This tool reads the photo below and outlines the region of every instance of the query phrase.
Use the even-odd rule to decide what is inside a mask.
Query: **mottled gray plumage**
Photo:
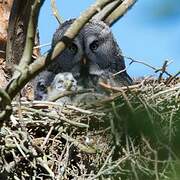
[[[39,100],[45,100],[47,99],[48,89],[48,88],[51,84],[56,74],[50,71],[44,70],[46,71],[41,72],[34,80],[34,99]]]
[[[98,80],[105,79],[109,77],[110,84],[116,84],[120,86],[127,85],[131,85],[132,81],[125,69],[125,64],[123,56],[121,51],[108,25],[101,21],[96,20],[92,20],[88,23],[87,23],[70,45],[56,59],[46,70],[53,72],[53,74],[56,74],[64,72],[71,72],[73,76],[77,81],[78,85],[82,86],[86,88],[93,88],[99,92],[100,87],[98,85]],[[53,37],[52,44],[53,48],[62,38],[65,32],[74,20],[70,20],[62,24],[56,31]],[[124,71],[113,78],[111,78],[113,74],[118,72],[124,70]],[[46,78],[45,82],[50,79],[47,75],[42,78]],[[38,89],[38,87],[35,88]]]
[[[109,27],[104,22],[95,20],[92,20],[84,27],[83,32],[84,43],[85,45],[84,49],[90,76],[91,75],[97,75],[98,77],[109,76],[120,71],[125,70],[125,66],[124,58],[123,58],[121,50],[113,36],[113,35]],[[119,81],[121,86],[124,85],[128,85],[132,84],[132,80],[129,76],[126,71],[123,72],[116,76],[116,81],[120,80]]]

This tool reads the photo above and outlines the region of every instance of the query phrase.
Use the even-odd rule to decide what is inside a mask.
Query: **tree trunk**
[[[12,1],[14,0],[0,0],[0,16],[1,14],[0,21],[0,87],[5,87],[5,86],[7,83],[5,71],[5,54],[7,38],[8,21],[11,7],[12,5]]]
[[[30,13],[31,5],[33,1],[34,0],[28,0],[24,1],[20,0],[14,0],[11,11],[9,20],[8,31],[8,35],[6,51],[6,64],[9,71],[10,69],[10,74],[12,73],[14,64],[18,64],[22,56],[24,48],[26,38],[28,23]]]

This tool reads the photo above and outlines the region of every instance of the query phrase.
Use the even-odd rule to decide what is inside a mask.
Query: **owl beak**
[[[65,84],[66,90],[70,90],[72,86],[72,81],[70,80],[66,80]]]
[[[86,65],[87,63],[87,59],[84,57],[83,57],[81,62],[82,62],[83,65]]]

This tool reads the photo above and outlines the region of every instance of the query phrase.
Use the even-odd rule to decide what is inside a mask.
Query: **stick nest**
[[[29,102],[27,101],[13,102],[13,114],[8,124],[4,125],[1,130],[0,139],[0,179],[109,179],[171,179],[179,177],[176,169],[180,168],[178,159],[180,152],[179,150],[180,144],[179,138],[180,134],[180,79],[176,78],[167,83],[167,80],[158,81],[153,79],[149,80],[138,80],[137,84],[129,87],[111,87],[101,84],[108,91],[110,95],[102,99],[79,106],[67,105],[61,106],[57,103],[51,102]]]

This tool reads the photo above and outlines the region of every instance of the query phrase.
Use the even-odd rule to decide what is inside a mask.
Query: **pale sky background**
[[[143,61],[148,63],[156,67],[160,67],[166,59],[174,61],[169,67],[169,72],[173,73],[175,74],[180,68],[180,0],[176,0],[176,6],[171,9],[170,5],[165,6],[160,5],[164,0],[139,0],[133,8],[121,19],[117,23],[113,25],[112,30],[115,37],[118,43],[122,50],[124,55],[131,57],[134,59]],[[41,44],[45,44],[51,42],[52,36],[55,31],[58,27],[58,23],[52,14],[50,3],[50,0],[46,0],[41,11],[39,20],[40,42]],[[58,8],[60,14],[63,18],[65,20],[73,18],[78,17],[82,11],[86,10],[87,7],[92,4],[96,0],[56,0]],[[133,77],[146,76],[150,75],[154,75],[153,70],[148,68],[143,65],[135,63],[128,68],[128,73]],[[42,52],[47,51],[50,47],[42,48]],[[129,60],[126,60],[126,64],[128,67]],[[163,16],[165,11],[168,16]],[[169,2],[173,0],[171,0],[165,0]]]

